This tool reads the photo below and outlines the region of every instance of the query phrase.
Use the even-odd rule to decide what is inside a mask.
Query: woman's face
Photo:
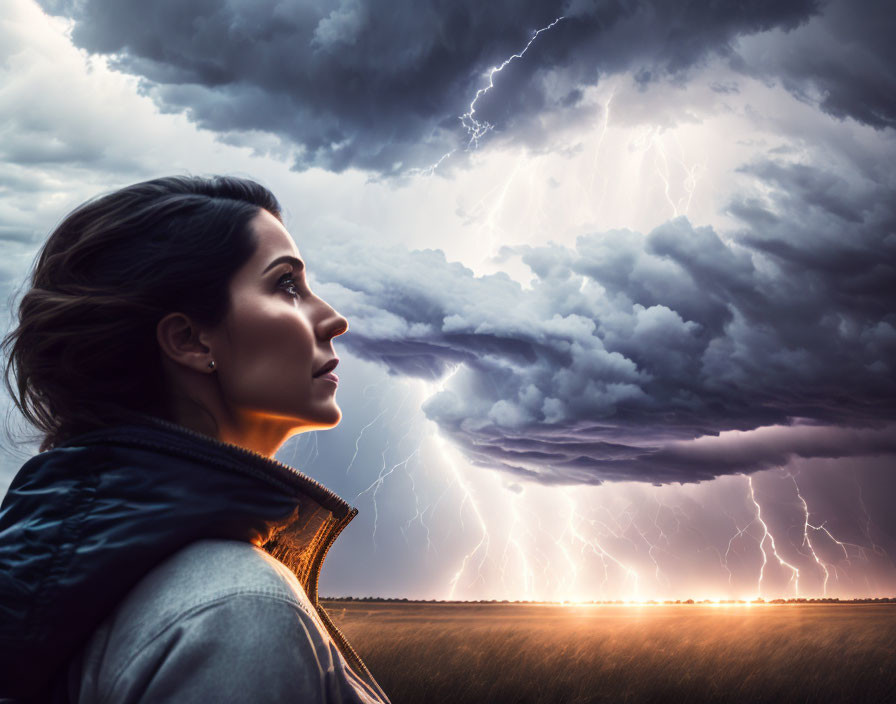
[[[348,329],[347,321],[326,303],[311,292],[305,280],[304,263],[293,240],[280,222],[263,209],[250,223],[257,244],[255,253],[234,276],[230,285],[230,308],[223,322],[215,328],[209,340],[216,364],[218,381],[228,410],[238,420],[249,424],[268,423],[304,430],[332,427],[340,421],[341,413],[335,398],[338,379],[330,371],[337,360],[331,340]]]

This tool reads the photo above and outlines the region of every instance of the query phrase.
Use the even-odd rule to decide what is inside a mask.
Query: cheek
[[[292,395],[301,390],[296,387],[310,385],[315,345],[311,323],[295,308],[290,308],[282,303],[276,305],[258,303],[250,306],[244,305],[234,312],[228,328],[230,342],[226,376],[232,395],[240,397],[261,397],[277,395],[278,390]]]

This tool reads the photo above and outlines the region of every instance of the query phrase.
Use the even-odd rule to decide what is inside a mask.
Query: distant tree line
[[[624,600],[611,600],[601,601],[597,600],[577,602],[555,601],[507,600],[443,600],[439,599],[419,600],[404,598],[382,597],[364,597],[343,596],[339,597],[320,597],[321,601],[340,602],[391,602],[414,603],[467,604],[583,604],[606,605],[622,605],[632,603]],[[760,598],[748,601],[744,600],[693,600],[695,599],[635,602],[634,603],[671,605],[672,604],[791,604],[801,603],[816,604],[825,603],[848,604],[883,603],[896,603],[896,597],[873,597],[848,599],[832,598],[780,598],[768,600]]]

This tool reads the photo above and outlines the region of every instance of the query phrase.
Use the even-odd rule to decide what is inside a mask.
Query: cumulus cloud
[[[771,466],[792,456],[836,456],[891,453],[896,449],[879,428],[896,422],[896,247],[892,185],[830,174],[805,164],[763,160],[746,167],[762,186],[730,206],[743,228],[726,240],[711,227],[695,227],[685,218],[674,219],[646,234],[620,229],[580,236],[573,248],[555,244],[507,248],[504,254],[519,256],[534,275],[528,288],[502,274],[479,276],[435,250],[413,251],[334,242],[319,252],[312,265],[321,293],[352,320],[352,330],[344,339],[355,354],[384,363],[393,373],[427,379],[435,385],[423,409],[474,461],[548,482],[619,480],[688,481]],[[792,429],[747,437],[732,434],[772,426]],[[818,426],[873,429],[865,433],[821,431]],[[725,439],[708,445],[694,438],[722,435]]]
[[[473,95],[486,84],[485,72],[521,50],[533,33],[562,15],[565,19],[539,37],[524,58],[507,65],[492,89],[476,103],[477,119],[535,142],[546,138],[538,127],[550,112],[573,109],[583,97],[582,88],[611,73],[631,71],[644,86],[661,77],[678,77],[710,56],[735,57],[733,46],[738,38],[772,30],[791,31],[818,11],[815,0],[755,1],[727,5],[705,0],[680,4],[651,0],[601,1],[456,2],[449,4],[392,0],[388,2],[303,3],[163,0],[151,3],[116,0],[42,0],[46,10],[74,19],[73,42],[90,52],[111,55],[117,68],[142,77],[144,88],[165,110],[186,112],[198,124],[219,133],[232,142],[261,130],[291,142],[296,168],[318,166],[337,171],[353,166],[390,175],[431,164],[446,152],[463,146],[468,138],[457,117],[467,110]],[[798,84],[802,74],[794,68],[790,77]]]

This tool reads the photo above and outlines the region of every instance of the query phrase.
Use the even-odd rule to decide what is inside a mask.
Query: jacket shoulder
[[[83,653],[77,690],[81,702],[136,702],[170,698],[180,701],[278,701],[287,690],[317,699],[328,689],[341,689],[350,682],[331,682],[326,675],[342,670],[344,663],[310,602],[293,574],[282,564],[252,544],[223,540],[202,540],[185,547],[147,574],[95,632]],[[344,672],[350,680],[355,674]]]
[[[261,549],[247,542],[217,539],[205,539],[190,544],[176,552],[145,575],[126,596],[103,625],[118,629],[124,635],[130,631],[137,638],[153,625],[160,625],[202,604],[243,593],[267,594],[293,603],[314,615],[313,606],[293,573],[281,563]]]

